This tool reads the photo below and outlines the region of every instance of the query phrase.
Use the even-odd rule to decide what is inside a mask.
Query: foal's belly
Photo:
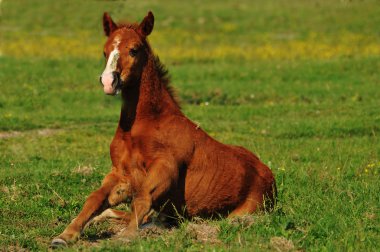
[[[186,205],[186,212],[191,216],[209,216],[215,214],[226,214],[236,208],[242,200],[244,193],[244,177],[238,172],[229,169],[229,173],[222,169],[207,169],[206,172],[193,171],[189,170],[186,176],[185,183],[184,201]]]

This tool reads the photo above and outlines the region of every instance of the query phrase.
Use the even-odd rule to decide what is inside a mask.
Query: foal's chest
[[[120,132],[118,131],[115,135],[110,147],[110,153],[113,166],[123,169],[132,169],[136,168],[140,169],[145,170],[149,167],[150,163],[155,159],[155,155],[160,148],[160,145],[157,140],[156,140],[152,131],[138,131],[134,130],[136,131]]]

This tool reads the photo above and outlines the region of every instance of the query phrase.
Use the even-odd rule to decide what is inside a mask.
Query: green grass
[[[120,98],[105,96],[97,80],[103,68],[102,47],[104,39],[100,20],[103,11],[108,10],[116,19],[141,20],[148,10],[153,10],[157,21],[150,42],[170,71],[173,85],[177,90],[185,113],[214,137],[223,142],[245,146],[257,154],[275,173],[279,193],[277,209],[271,214],[254,215],[252,225],[237,224],[226,220],[205,221],[208,225],[218,227],[217,243],[198,241],[188,230],[190,222],[184,221],[179,228],[167,234],[140,238],[127,245],[103,237],[109,225],[95,226],[84,232],[82,239],[68,250],[193,251],[205,250],[230,251],[274,251],[272,237],[282,237],[293,243],[295,249],[314,251],[377,251],[380,243],[380,188],[378,184],[380,167],[380,32],[380,4],[376,1],[238,1],[200,1],[188,3],[172,1],[149,2],[145,1],[76,1],[8,1],[1,2],[0,88],[0,250],[46,250],[52,238],[61,232],[80,210],[87,195],[99,186],[102,178],[110,169],[109,147],[119,116]],[[78,167],[88,167],[91,173],[78,172]]]

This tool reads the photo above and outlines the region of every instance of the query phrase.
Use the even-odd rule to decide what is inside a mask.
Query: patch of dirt
[[[219,231],[220,231],[218,227],[209,224],[203,223],[189,223],[186,228],[186,232],[188,236],[192,239],[197,242],[204,243],[211,243],[216,244],[221,242],[218,238]]]
[[[254,224],[255,221],[253,216],[251,215],[245,215],[243,216],[239,216],[235,217],[230,220],[230,224],[234,226],[240,226],[245,228],[249,227]]]
[[[0,248],[0,251],[15,252],[22,252],[31,251],[18,245],[12,245],[10,246],[9,246],[3,249],[4,248]]]
[[[364,217],[371,220],[375,220],[376,218],[376,214],[370,212],[366,212],[364,215]]]
[[[166,228],[161,226],[154,223],[149,223],[144,225],[138,230],[139,236],[139,237],[144,238],[156,238],[166,234],[169,233],[170,230]]]
[[[281,237],[272,237],[270,240],[270,244],[272,248],[279,252],[283,252],[296,250],[295,249],[293,242],[290,240],[285,239],[287,238]]]
[[[21,132],[16,131],[12,131],[10,132],[0,132],[0,139],[4,139],[16,137],[21,135],[23,133]]]
[[[16,185],[15,180],[14,182],[10,187],[4,186],[1,187],[0,191],[8,196],[11,201],[16,201],[21,192],[20,188]]]
[[[49,136],[57,133],[63,130],[59,129],[54,129],[46,128],[44,129],[37,130],[37,134],[41,136]]]
[[[143,238],[156,238],[163,235],[168,234],[174,229],[167,228],[162,224],[158,222],[148,222],[150,223],[143,224],[138,230],[138,237]],[[108,220],[109,224],[108,232],[112,235],[116,235],[117,234],[125,228],[126,228],[127,224],[119,220]]]
[[[57,129],[46,128],[42,129],[34,130],[18,131],[0,132],[0,139],[5,139],[23,136],[29,134],[35,134],[39,136],[49,136],[57,133],[63,130],[61,129]]]
[[[107,230],[112,236],[117,234],[118,233],[123,229],[126,228],[127,224],[120,222],[122,221],[116,220],[114,220],[110,219],[106,221],[109,223],[109,226]],[[95,225],[97,225],[96,223]]]
[[[10,191],[8,187],[6,186],[1,186],[0,191],[4,193],[5,194],[10,194]]]

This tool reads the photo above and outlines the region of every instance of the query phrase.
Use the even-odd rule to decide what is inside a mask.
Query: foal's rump
[[[252,180],[250,183],[250,192],[257,195],[256,197],[260,197],[260,201],[262,205],[261,208],[268,211],[273,209],[275,198],[277,194],[275,179],[272,172],[269,167],[264,164],[255,154],[240,146],[229,146],[233,149],[240,160],[243,160],[245,168],[253,172]]]

